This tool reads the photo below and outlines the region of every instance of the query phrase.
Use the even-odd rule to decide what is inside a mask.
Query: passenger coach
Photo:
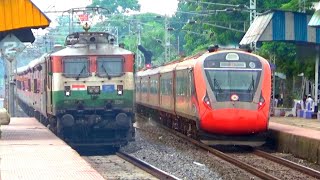
[[[259,145],[263,144],[265,139],[264,134],[268,128],[271,87],[271,71],[268,61],[261,57],[245,51],[237,50],[220,50],[216,48],[211,48],[208,52],[203,53],[167,64],[163,66],[143,70],[138,72],[136,76],[136,92],[137,112],[147,115],[151,114],[162,123],[187,135],[198,139],[207,144]]]

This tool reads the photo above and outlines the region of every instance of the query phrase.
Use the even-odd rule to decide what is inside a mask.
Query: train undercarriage
[[[138,104],[136,108],[137,113],[142,115],[146,117],[149,117],[163,125],[171,129],[173,129],[185,135],[201,142],[208,145],[234,145],[249,146],[256,147],[265,144],[267,137],[267,133],[263,133],[248,135],[225,135],[208,133],[200,130],[198,122],[200,120],[194,120],[183,117],[177,115],[173,115],[169,113],[155,109],[150,108],[140,104]]]
[[[121,110],[104,112],[102,111],[95,112],[83,110],[81,112],[77,111],[65,111],[64,113],[57,116],[48,115],[48,117],[43,116],[40,112],[33,109],[20,100],[19,101],[19,105],[27,115],[31,117],[35,117],[40,122],[47,127],[59,137],[72,146],[78,147],[81,146],[107,146],[118,147],[126,145],[129,141],[134,141],[135,134],[135,130],[133,127],[134,115],[133,113],[123,112]]]

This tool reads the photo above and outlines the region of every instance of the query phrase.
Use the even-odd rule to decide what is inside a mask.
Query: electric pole
[[[164,62],[169,61],[170,61],[171,54],[170,53],[170,30],[169,28],[170,24],[167,16],[165,16],[165,42],[164,40],[165,44],[165,58]]]
[[[253,22],[257,15],[256,6],[256,0],[250,0],[250,7],[249,5],[250,11],[249,9],[250,13],[250,24],[251,26]],[[256,42],[252,42],[254,43],[250,43],[252,44],[250,45],[252,50],[255,51],[256,49]]]

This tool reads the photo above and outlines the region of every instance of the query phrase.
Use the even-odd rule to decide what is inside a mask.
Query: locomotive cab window
[[[72,77],[76,78],[80,78],[89,77],[89,62],[88,58],[82,57],[68,57],[63,59],[63,75],[70,78]]]
[[[246,102],[252,102],[258,86],[261,80],[262,66],[261,62],[256,57],[252,57],[245,54],[240,54],[234,57],[234,53],[225,53],[218,57],[209,57],[204,63],[204,67],[207,79],[209,83],[210,87],[214,94],[218,102],[230,101],[232,95],[236,95],[239,97],[239,101]],[[224,56],[227,58],[220,58]],[[227,56],[231,54],[233,56]]]
[[[119,57],[98,57],[97,60],[97,75],[101,77],[109,77],[107,78],[119,76],[123,75],[123,62],[124,62],[123,58]]]

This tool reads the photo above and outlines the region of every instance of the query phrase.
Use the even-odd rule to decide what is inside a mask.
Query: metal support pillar
[[[14,80],[13,67],[12,62],[9,62],[9,69],[8,73],[9,77],[9,113],[11,117],[14,117],[15,116],[14,99]]]
[[[271,109],[274,114],[276,106],[275,101],[275,93],[276,77],[276,70],[274,67],[272,70],[272,95],[271,102],[272,100]],[[275,54],[272,54],[270,57],[271,63],[275,64],[274,65],[275,68],[276,64],[276,58]]]
[[[256,0],[250,0],[250,8],[249,6],[250,10],[250,26],[252,24],[254,20],[257,15],[256,8]]]
[[[141,67],[144,67],[142,60],[141,53],[138,48],[138,45],[136,50],[137,54],[137,63],[138,61],[137,66],[139,70]],[[137,32],[138,30],[137,43],[139,45],[141,45],[141,27],[140,22],[137,22]]]
[[[165,58],[164,62],[170,61],[170,56],[171,58],[170,51],[170,36],[169,32],[170,33],[168,29],[169,27],[169,21],[167,15],[165,18],[165,42],[164,40],[165,44],[164,43],[165,47]]]
[[[316,49],[316,56],[315,71],[315,97],[314,97],[315,99],[314,104],[315,102],[314,111],[317,112],[318,112],[318,88],[319,82],[318,84],[319,76],[319,58],[320,54],[319,50],[319,46],[317,46]]]
[[[257,15],[256,6],[256,0],[250,0],[250,7],[249,5],[250,10],[249,8],[250,14],[250,25],[252,24]],[[255,51],[256,49],[256,42],[254,42],[250,44],[252,51]]]

